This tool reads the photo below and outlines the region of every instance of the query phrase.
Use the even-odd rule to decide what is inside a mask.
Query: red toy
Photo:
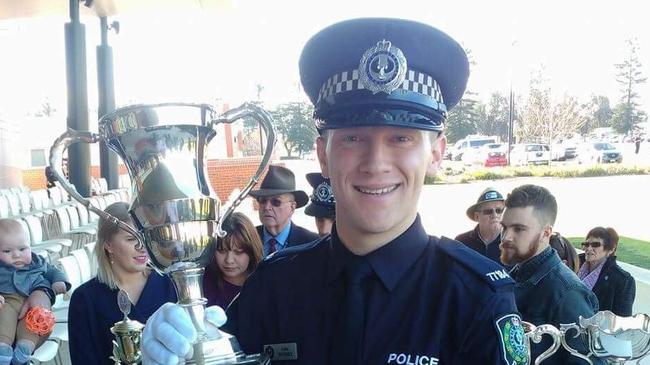
[[[55,317],[51,311],[42,307],[38,306],[36,307],[32,307],[27,313],[25,317],[25,321],[27,329],[32,332],[41,336],[45,336],[51,333],[54,327],[55,323]]]

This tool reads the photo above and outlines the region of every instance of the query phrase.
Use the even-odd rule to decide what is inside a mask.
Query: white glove
[[[196,339],[197,333],[187,312],[177,304],[165,303],[148,319],[143,333],[142,344],[142,365],[177,365],[181,360],[191,358],[193,354],[192,344]],[[227,318],[223,309],[217,306],[206,307],[204,320],[208,333],[218,331],[218,327],[224,324]]]

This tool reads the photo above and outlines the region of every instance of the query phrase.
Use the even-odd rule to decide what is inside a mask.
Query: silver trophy
[[[262,109],[249,103],[220,115],[208,104],[167,103],[150,105],[138,105],[121,108],[102,117],[99,122],[99,134],[69,130],[56,140],[50,151],[50,164],[56,177],[70,196],[98,215],[113,222],[139,239],[146,248],[154,268],[171,276],[178,296],[178,303],[187,311],[199,335],[194,345],[193,356],[186,364],[266,364],[270,361],[265,354],[246,355],[241,351],[238,341],[232,336],[221,331],[208,333],[204,324],[205,299],[202,295],[202,278],[205,264],[209,262],[208,246],[225,233],[221,228],[224,219],[241,203],[268,165],[275,140],[271,117]],[[109,148],[119,155],[125,164],[132,182],[132,199],[130,211],[136,230],[91,205],[64,179],[62,171],[62,155],[67,146],[78,142],[93,143],[103,140]],[[265,152],[260,165],[248,184],[221,216],[220,202],[207,180],[208,173],[205,158],[205,148],[216,134],[215,125],[222,123],[230,123],[243,118],[252,118],[262,126],[267,136]]]
[[[527,364],[530,364],[531,348],[530,341],[536,343],[540,343],[544,334],[551,336],[552,340],[552,345],[538,356],[534,361],[534,365],[538,365],[543,361],[550,357],[558,350],[561,345],[561,332],[554,325],[546,324],[536,326],[529,322],[522,321],[522,324],[525,336],[528,356]]]
[[[562,341],[563,346],[573,355],[583,359],[593,365],[592,357],[604,360],[609,364],[616,364],[621,365],[630,360],[637,360],[637,364],[641,364],[641,360],[650,353],[650,317],[646,314],[637,314],[631,317],[620,317],[609,311],[601,311],[589,318],[579,317],[578,323],[560,325],[563,334]],[[570,335],[576,337],[580,336],[589,349],[589,353],[584,356],[567,344],[565,338]],[[568,334],[571,330],[574,334]]]
[[[120,290],[117,297],[118,301],[118,306],[120,310],[124,315],[123,320],[116,323],[109,329],[115,338],[113,341],[113,355],[111,358],[116,365],[124,364],[128,365],[141,363],[141,349],[140,349],[142,334],[144,328],[143,324],[137,321],[129,319],[128,316],[131,310],[131,303],[128,295],[125,291]]]

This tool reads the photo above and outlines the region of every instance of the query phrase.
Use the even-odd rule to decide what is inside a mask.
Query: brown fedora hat
[[[306,193],[301,190],[296,190],[295,177],[294,173],[290,170],[284,167],[275,165],[270,165],[267,173],[261,184],[259,189],[250,191],[249,195],[256,197],[266,197],[290,193],[293,194],[297,204],[297,208],[301,208],[308,203],[309,199]]]

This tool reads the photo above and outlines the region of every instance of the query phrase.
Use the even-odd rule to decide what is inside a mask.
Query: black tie
[[[361,358],[364,332],[366,301],[366,297],[363,286],[364,281],[370,277],[372,273],[372,269],[366,259],[362,257],[355,257],[347,263],[345,269],[345,275],[347,280],[345,304],[339,317],[338,330],[333,336],[332,359],[332,364],[343,365],[355,365],[361,363]]]

